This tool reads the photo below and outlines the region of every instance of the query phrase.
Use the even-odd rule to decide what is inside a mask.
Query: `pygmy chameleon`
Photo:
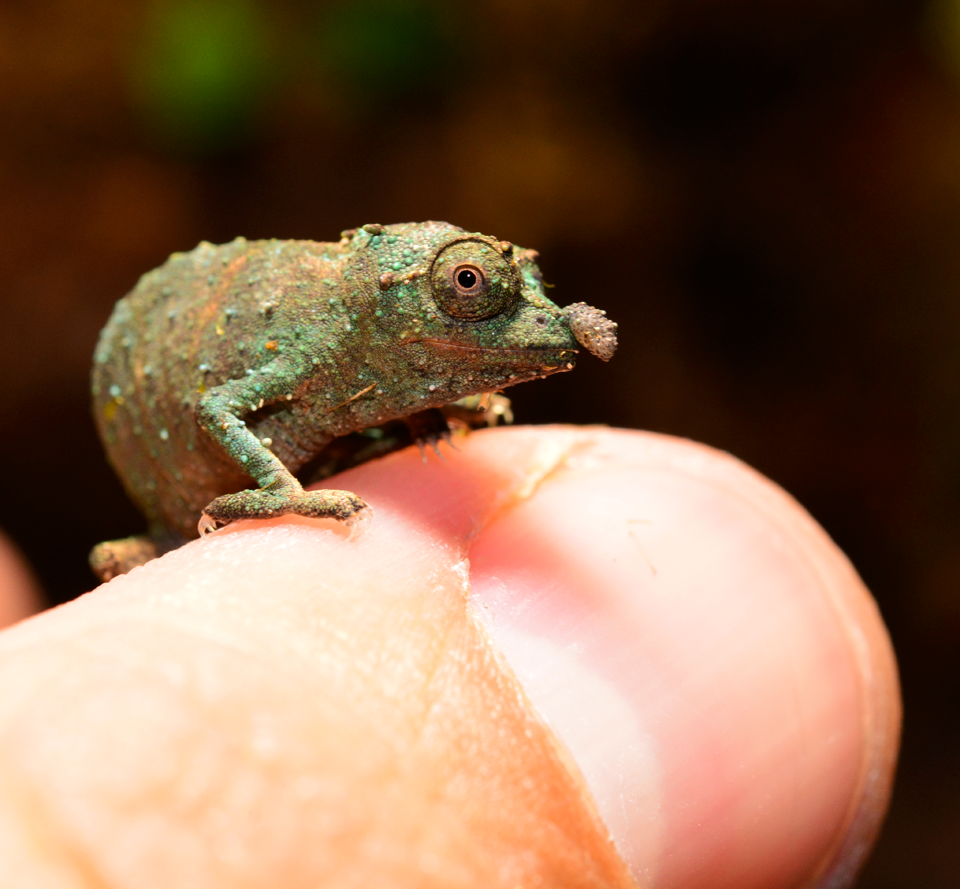
[[[288,513],[353,522],[367,506],[356,494],[338,490],[305,491],[295,475],[337,438],[402,419],[421,429],[446,431],[446,417],[437,410],[464,398],[573,368],[577,344],[607,361],[616,349],[616,326],[600,311],[579,302],[562,310],[545,297],[536,252],[440,222],[370,225],[343,233],[340,242],[238,239],[220,247],[204,242],[189,253],[174,253],[164,265],[144,275],[130,294],[119,301],[97,344],[92,379],[95,420],[110,460],[130,495],[148,519],[149,535],[98,544],[90,555],[93,569],[103,580],[123,573],[205,531],[241,518],[264,518]]]

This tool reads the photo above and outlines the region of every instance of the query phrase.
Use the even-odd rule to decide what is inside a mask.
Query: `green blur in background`
[[[450,80],[456,68],[456,57],[443,33],[442,8],[437,3],[396,0],[367,0],[361,3],[311,4],[275,12],[276,7],[248,0],[167,0],[149,6],[127,62],[130,97],[139,110],[144,129],[163,149],[196,157],[233,150],[258,139],[269,117],[268,108],[276,104],[298,79],[309,80],[316,98],[334,93],[341,111],[373,113],[386,102],[420,88],[429,89],[432,77]]]
[[[955,754],[960,707],[960,0],[782,0],[588,0],[371,0],[322,3],[311,0],[11,0],[0,8],[0,216],[4,324],[0,326],[1,465],[17,467],[4,481],[4,524],[39,572],[53,603],[91,587],[85,556],[92,543],[130,533],[141,523],[106,464],[89,416],[87,379],[94,342],[116,299],[171,252],[236,236],[335,239],[342,229],[370,222],[442,219],[538,249],[556,301],[599,304],[620,324],[621,349],[609,366],[585,358],[574,372],[511,391],[518,422],[600,422],[688,436],[733,452],[790,490],[843,546],[879,601],[900,657],[906,702],[904,752],[891,815],[861,888],[960,886],[960,762]],[[85,509],[81,522],[51,521],[46,502],[74,485]]]
[[[270,20],[254,3],[243,0],[191,0],[175,2],[155,4],[145,17],[140,42],[130,60],[129,80],[131,97],[140,106],[146,130],[170,146],[202,150],[223,149],[236,140],[250,137],[262,102],[277,79],[277,59],[270,44]]]

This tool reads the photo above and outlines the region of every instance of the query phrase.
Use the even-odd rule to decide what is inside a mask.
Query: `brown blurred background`
[[[414,0],[1,0],[0,17],[0,394],[3,525],[33,564],[53,604],[92,587],[85,560],[92,543],[143,527],[102,456],[88,412],[87,377],[94,341],[115,300],[172,251],[236,236],[329,239],[357,223],[442,219],[538,249],[558,303],[584,300],[605,308],[620,325],[621,350],[609,366],[586,357],[575,372],[511,391],[520,422],[606,423],[689,436],[729,450],[791,490],[846,550],[880,602],[900,657],[906,702],[903,760],[890,818],[861,887],[955,887],[960,885],[960,498],[960,0],[478,0],[472,3]]]

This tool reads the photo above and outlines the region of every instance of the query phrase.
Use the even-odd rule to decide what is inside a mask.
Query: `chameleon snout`
[[[594,355],[604,361],[609,361],[613,356],[617,347],[617,324],[606,317],[606,312],[581,302],[568,305],[562,312],[568,323],[571,332],[581,346]]]

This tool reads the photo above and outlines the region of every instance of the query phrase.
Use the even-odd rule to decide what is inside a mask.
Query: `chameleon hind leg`
[[[127,573],[134,568],[144,564],[185,543],[184,539],[159,538],[147,535],[138,535],[99,543],[90,552],[89,563],[94,573],[101,581],[106,582],[119,575]]]

